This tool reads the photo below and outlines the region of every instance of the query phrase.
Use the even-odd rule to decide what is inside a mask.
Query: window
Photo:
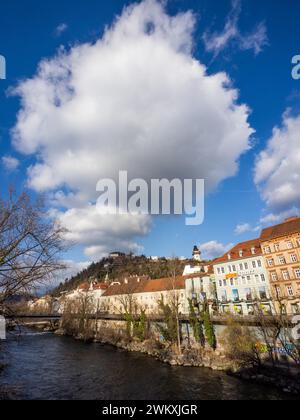
[[[271,277],[273,281],[277,281],[278,279],[277,273],[276,272],[272,272],[271,275]]]
[[[251,250],[252,255],[255,255],[256,253],[256,248],[254,247],[252,247]]]
[[[255,270],[256,267],[256,261],[252,261],[252,265]]]
[[[222,302],[227,302],[227,294],[226,290],[222,290],[221,293],[221,298]]]
[[[242,272],[243,269],[243,264],[239,264],[239,267]]]
[[[284,256],[281,256],[278,258],[279,264],[283,265],[286,264],[286,261]]]
[[[252,299],[252,291],[249,287],[248,289],[245,289],[246,300],[249,301],[253,300]]]
[[[231,273],[232,272],[231,265],[229,265],[228,268],[228,272]]]
[[[243,257],[243,253],[244,255],[243,250],[240,250],[239,252],[239,256],[242,257]]]
[[[249,266],[248,267],[248,263],[246,263],[244,264],[245,270],[248,270]]]
[[[287,292],[288,296],[294,296],[294,293],[293,288],[290,284],[288,287],[287,285]]]
[[[262,264],[261,260],[257,260],[257,266],[260,268],[262,268]]]
[[[291,254],[290,258],[291,256],[291,261],[292,263],[296,263],[298,259],[297,260],[297,255],[295,254]]]
[[[290,279],[289,272],[287,270],[283,270],[282,272],[282,276],[284,280],[289,280]]]
[[[227,285],[227,281],[225,280],[223,280],[223,284],[225,288]]]
[[[300,238],[297,239],[298,246],[300,246]]]
[[[275,250],[277,253],[280,249],[280,245],[279,244],[275,244]]]
[[[272,266],[274,266],[274,260],[273,259],[269,259],[268,261],[268,265],[271,267]]]
[[[228,260],[231,260],[231,254],[228,254]]]
[[[218,266],[217,270],[218,274],[221,274],[221,270]]]
[[[235,302],[239,302],[240,298],[239,300],[239,291],[237,289],[233,289],[232,291],[233,301]]]
[[[234,286],[234,281],[231,277],[230,282],[231,286]]]
[[[219,280],[219,286],[222,287],[222,280]]]
[[[225,268],[223,266],[221,270],[224,275],[225,273]]]
[[[300,279],[300,268],[296,268],[298,269],[295,269],[295,274],[296,278]]]
[[[290,241],[287,242],[287,247],[288,249],[292,249],[293,247],[293,243]]]
[[[260,287],[259,290],[259,295],[261,300],[263,300],[267,299],[267,297],[266,288],[264,287]]]
[[[248,315],[253,316],[254,314],[254,309],[253,305],[247,305],[247,307]]]
[[[242,284],[245,285],[246,285],[246,277],[243,276],[242,279]]]
[[[256,284],[260,283],[259,282],[259,276],[257,275],[255,275]]]
[[[234,264],[232,267],[233,272],[236,272],[236,266]]]
[[[249,276],[247,276],[247,283],[250,284],[251,282],[251,277]]]
[[[267,254],[271,253],[271,250],[269,246],[267,247],[265,247],[264,250],[265,254]]]
[[[261,274],[260,278],[261,276],[261,282],[265,283],[266,281],[265,275],[263,274]]]

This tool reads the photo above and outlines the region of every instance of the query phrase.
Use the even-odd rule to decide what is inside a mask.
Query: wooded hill
[[[93,279],[99,282],[107,281],[111,282],[117,279],[123,278],[127,276],[136,275],[141,276],[146,275],[153,279],[165,278],[173,275],[175,270],[176,275],[182,275],[185,265],[190,264],[196,265],[194,260],[187,260],[181,261],[177,259],[170,260],[165,258],[161,258],[157,261],[151,260],[144,256],[121,256],[117,258],[105,258],[96,263],[92,263],[89,267],[70,279],[66,279],[66,281],[53,290],[52,295],[56,296],[63,292],[74,290],[83,282]]]

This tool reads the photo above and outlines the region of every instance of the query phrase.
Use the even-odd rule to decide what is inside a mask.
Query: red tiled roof
[[[255,256],[263,255],[262,254],[262,252],[260,244],[260,240],[257,238],[258,239],[251,240],[244,242],[242,242],[235,246],[229,251],[221,257],[214,260],[213,263],[214,265],[222,263],[241,259],[246,258],[253,257],[252,249],[255,248]],[[241,257],[240,255],[240,251],[243,251],[243,256]],[[228,259],[228,258],[229,253],[231,257],[231,259]]]
[[[185,289],[185,280],[192,278],[198,278],[207,275],[203,273],[196,273],[191,275],[183,276],[178,276],[175,278],[170,277],[168,278],[157,279],[153,280],[144,278],[140,278],[140,282],[137,278],[129,278],[126,283],[123,279],[123,281],[116,282],[111,285],[106,291],[103,295],[107,297],[117,295],[147,293],[168,291],[175,290],[180,290]]]
[[[293,217],[280,224],[273,226],[267,228],[262,230],[260,238],[261,242],[266,241],[284,236],[295,233],[299,232],[300,234],[300,218],[298,217]]]
[[[81,284],[80,284],[78,288],[80,290],[88,290],[90,288],[90,284],[86,282]]]
[[[93,285],[93,290],[106,290],[108,287],[108,285],[104,283],[96,283],[94,284]]]

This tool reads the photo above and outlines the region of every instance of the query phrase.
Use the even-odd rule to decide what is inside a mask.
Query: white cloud
[[[117,178],[119,170],[127,170],[130,178],[205,178],[207,191],[214,188],[223,180],[236,174],[240,156],[249,149],[253,131],[248,122],[249,110],[246,105],[238,104],[238,93],[225,73],[207,76],[206,67],[192,56],[193,38],[195,19],[191,12],[182,13],[172,17],[167,15],[162,4],[153,0],[147,0],[124,9],[123,13],[95,44],[75,45],[70,51],[62,50],[52,59],[41,61],[36,76],[20,83],[15,92],[21,97],[22,105],[13,134],[13,141],[17,150],[25,154],[38,156],[36,162],[28,169],[28,184],[37,191],[51,191],[55,199],[66,202],[77,213],[88,201],[96,202],[95,186],[100,178]],[[112,223],[105,230],[106,238],[110,238]],[[65,187],[69,192],[68,196],[56,193]],[[84,235],[77,234],[78,241],[84,242]],[[131,235],[123,240],[131,242]],[[90,246],[101,246],[96,242]]]
[[[14,157],[10,156],[3,156],[1,160],[3,165],[7,171],[12,172],[16,170],[19,166],[20,163],[19,160]]]
[[[282,126],[274,128],[272,136],[268,141],[266,149],[261,152],[257,159],[255,167],[255,181],[259,188],[263,199],[271,210],[275,210],[275,214],[286,212],[291,213],[300,206],[300,191],[299,187],[300,181],[300,114],[297,116],[290,116],[287,112],[283,118]]]
[[[200,245],[200,249],[202,253],[202,258],[205,259],[209,260],[223,255],[233,247],[232,243],[225,245],[217,241],[211,241]]]
[[[67,279],[69,279],[76,275],[85,269],[88,268],[91,263],[91,261],[78,262],[71,260],[62,261],[66,268],[56,273],[54,277],[51,281],[49,285],[47,285],[47,290],[48,290],[57,286],[62,282],[63,282]]]
[[[249,223],[245,223],[243,224],[238,224],[235,229],[235,233],[236,235],[240,235],[247,232],[251,231],[252,229],[251,225]]]
[[[246,34],[242,34],[238,25],[241,12],[241,0],[232,0],[232,9],[227,17],[224,29],[220,32],[212,32],[208,31],[204,33],[203,38],[206,50],[213,53],[215,57],[228,47],[231,45],[236,47],[241,50],[253,50],[255,55],[258,55],[268,43],[267,29],[264,22],[259,22],[251,33]]]
[[[151,217],[144,215],[101,215],[94,204],[84,208],[74,208],[70,209],[65,212],[56,212],[55,215],[61,224],[67,229],[66,238],[69,242],[85,246],[85,254],[92,260],[97,261],[106,255],[111,251],[116,250],[126,252],[138,252],[142,250],[135,241],[136,237],[148,235],[151,227]]]
[[[68,30],[68,25],[66,23],[62,23],[58,25],[55,29],[54,33],[56,37],[58,37],[62,35],[62,34]]]
[[[239,45],[242,50],[249,50],[253,49],[253,50],[256,56],[257,55],[262,52],[264,47],[269,45],[266,26],[264,22],[260,22],[254,29],[252,33],[243,36],[239,35]]]
[[[266,225],[270,225],[280,223],[284,221],[286,219],[292,216],[296,216],[300,213],[298,209],[294,207],[290,209],[289,210],[277,213],[271,213],[267,214],[260,219],[261,223]]]
[[[248,232],[258,232],[261,230],[261,226],[260,225],[252,226],[251,224],[247,223],[241,223],[236,226],[234,233],[237,235],[241,235]]]

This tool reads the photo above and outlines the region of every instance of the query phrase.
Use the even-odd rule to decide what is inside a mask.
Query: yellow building
[[[260,240],[264,258],[270,281],[273,297],[277,304],[278,310],[281,304],[284,311],[288,314],[296,314],[300,313],[300,217],[293,217],[286,220],[281,224],[264,229],[261,234]]]

